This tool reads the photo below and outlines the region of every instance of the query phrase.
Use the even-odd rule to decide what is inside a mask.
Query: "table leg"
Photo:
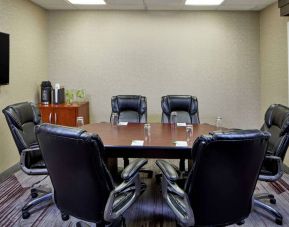
[[[107,167],[111,174],[114,178],[118,176],[118,171],[117,158],[105,158],[104,160]]]
[[[192,167],[193,163],[193,160],[192,159],[188,159],[188,171],[190,171]]]

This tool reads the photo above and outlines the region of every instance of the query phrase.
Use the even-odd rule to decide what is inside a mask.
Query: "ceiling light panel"
[[[186,0],[186,3],[184,4],[189,5],[195,5],[199,6],[206,5],[220,5],[222,4],[224,0]]]

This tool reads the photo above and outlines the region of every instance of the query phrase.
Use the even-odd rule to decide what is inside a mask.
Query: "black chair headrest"
[[[198,101],[196,97],[188,95],[168,95],[162,97],[162,108],[164,113],[168,115],[172,112],[175,111],[185,111],[191,114],[194,114],[198,112]]]
[[[280,136],[282,136],[287,133],[289,132],[289,108],[280,104],[272,104],[268,109],[265,114],[265,123],[269,129],[272,125],[278,126],[276,127],[280,128]]]
[[[248,139],[249,140],[254,138],[255,139],[259,137],[261,138],[265,137],[269,138],[270,137],[270,133],[264,131],[256,130],[258,129],[254,129],[242,130],[237,129],[233,130],[223,131],[220,132],[218,131],[210,133],[210,136],[209,136],[211,140],[244,140]],[[207,139],[208,139],[208,137],[204,137]]]
[[[86,130],[78,128],[68,127],[55,125],[53,124],[44,123],[42,124],[37,126],[35,130],[36,130],[37,133],[44,131],[48,134],[56,134],[59,136],[63,137],[67,137],[75,139],[87,137]]]
[[[134,111],[139,113],[140,114],[144,114],[146,111],[147,106],[146,105],[146,99],[144,96],[134,95],[120,95],[116,96],[113,96],[111,100],[112,104],[112,108],[113,112],[119,113],[125,111]]]
[[[22,125],[28,122],[34,122],[34,124],[39,124],[41,120],[40,115],[40,113],[34,105],[34,104],[27,102],[21,102],[23,103],[19,103],[8,106],[4,109],[2,111],[11,121],[13,125],[15,125],[17,128],[22,129]]]

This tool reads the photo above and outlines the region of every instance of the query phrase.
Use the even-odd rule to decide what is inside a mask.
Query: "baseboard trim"
[[[1,183],[10,176],[19,170],[20,170],[20,164],[18,163],[5,170],[4,172],[0,173],[0,183]]]
[[[283,168],[285,173],[289,174],[289,167],[287,165],[283,164]]]

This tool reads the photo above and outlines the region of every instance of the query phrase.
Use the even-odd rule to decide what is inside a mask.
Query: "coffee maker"
[[[52,91],[52,103],[55,104],[63,104],[65,101],[65,91],[63,87],[62,86],[61,88],[59,83],[57,83],[56,82],[55,87]]]
[[[50,81],[42,81],[41,86],[41,103],[45,105],[47,105],[51,103],[51,98],[52,86]]]

